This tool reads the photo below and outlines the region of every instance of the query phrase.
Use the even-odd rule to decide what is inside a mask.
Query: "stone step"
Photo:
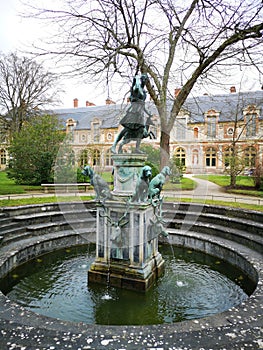
[[[28,215],[36,213],[45,213],[47,214],[54,211],[59,211],[63,212],[87,209],[88,211],[90,210],[94,210],[95,205],[93,201],[84,202],[80,201],[76,201],[78,202],[53,203],[45,204],[46,205],[40,204],[29,205],[21,206],[7,207],[2,209],[2,212],[7,215],[11,217],[23,215]]]
[[[162,216],[167,220],[168,219],[186,221],[191,221],[191,219],[194,221],[206,222],[207,223],[212,223],[216,222],[222,226],[228,227],[230,226],[243,231],[248,230],[260,236],[263,236],[263,224],[249,219],[243,219],[232,217],[228,217],[217,214],[205,213],[200,212],[200,213],[193,212],[177,211],[176,212],[170,211],[165,211]]]
[[[5,252],[12,256],[18,251],[22,251],[24,249],[29,249],[34,246],[40,245],[40,250],[36,249],[31,252],[36,252],[36,256],[46,252],[47,251],[40,251],[44,242],[49,242],[62,239],[65,243],[64,246],[68,247],[76,245],[88,244],[90,243],[94,244],[96,240],[96,232],[91,229],[82,229],[74,230],[70,229],[72,230],[67,230],[55,232],[51,232],[44,235],[38,236],[33,236],[28,233],[20,237],[19,241],[10,241],[8,245],[1,246],[1,251],[5,256]],[[26,260],[20,261],[15,260],[17,265],[18,265],[24,262]],[[33,253],[29,253],[30,257],[34,259]],[[21,253],[22,259],[24,259],[24,255],[25,254]],[[48,243],[47,246],[49,247],[53,246]],[[48,251],[53,251],[54,249],[52,248]],[[60,243],[57,248],[61,247]],[[72,237],[74,237],[74,244],[72,238]],[[0,274],[5,276],[5,273]]]
[[[253,210],[248,211],[238,208],[225,207],[221,206],[217,206],[215,207],[211,205],[194,203],[163,203],[163,210],[171,211],[172,213],[181,212],[186,213],[190,212],[194,213],[211,214],[223,216],[229,218],[244,219],[249,220],[253,222],[263,223],[263,212],[255,211],[251,211]]]
[[[8,237],[13,237],[18,236],[26,231],[26,226],[22,226],[18,224],[15,224],[11,223],[9,227],[6,227],[6,229],[2,231],[1,232],[1,237],[2,235],[4,240],[8,239]]]
[[[50,229],[58,227],[59,229],[63,229],[68,226],[72,227],[86,227],[87,225],[96,224],[96,220],[93,218],[78,219],[78,218],[74,220],[65,220],[61,221],[47,222],[36,224],[34,224],[27,226],[27,230],[30,231],[43,231],[50,230]]]
[[[60,220],[64,220],[65,218],[68,220],[73,220],[77,218],[82,219],[88,216],[90,216],[94,217],[95,214],[94,211],[88,210],[90,211],[77,210],[73,210],[75,211],[63,211],[65,212],[60,211],[42,212],[29,214],[27,215],[21,215],[13,217],[13,220],[16,221],[22,222],[22,224],[28,225],[49,222],[56,222]]]
[[[57,223],[48,223],[48,225],[40,227],[40,225],[37,227],[29,227],[23,231],[21,231],[15,235],[5,236],[2,241],[2,245],[6,246],[11,244],[15,242],[19,242],[19,243],[23,240],[28,239],[30,240],[36,237],[39,239],[41,236],[48,237],[49,234],[60,235],[64,235],[66,231],[68,235],[71,231],[71,234],[74,233],[80,234],[84,236],[94,231],[94,241],[95,239],[95,234],[96,230],[95,226],[90,227],[90,223],[80,223],[78,224],[74,223],[61,222]]]
[[[232,264],[242,268],[242,263],[236,261],[239,255],[245,258],[244,263],[247,261],[253,263],[253,266],[260,270],[262,269],[262,251],[260,252],[255,251],[254,249],[243,244],[229,239],[195,231],[186,231],[175,229],[168,229],[169,234],[168,243],[186,247],[191,247],[196,250],[200,250],[207,253],[222,259],[224,260],[224,256],[228,255],[225,259],[230,262],[232,258]],[[256,283],[258,277],[252,266],[250,276],[254,277]],[[210,243],[212,244],[212,251],[209,251],[209,247],[205,247]],[[197,241],[193,248],[193,242],[190,241],[193,239]],[[225,252],[220,251],[220,247],[227,249]],[[230,251],[234,251],[233,257],[231,256]],[[245,271],[248,272],[246,267]],[[166,241],[165,237],[163,240]]]
[[[224,239],[228,239],[242,244],[261,253],[263,252],[263,240],[262,236],[256,234],[252,232],[252,233],[238,229],[236,229],[230,226],[226,227],[219,224],[215,224],[203,222],[196,221],[184,221],[183,223],[179,220],[173,219],[168,225],[167,230],[173,229],[180,230],[183,232],[190,231],[194,231],[200,234],[206,234],[210,236],[216,236]]]
[[[229,227],[230,225],[237,229],[245,230],[247,226],[251,232],[251,228],[254,233],[263,236],[263,223],[256,222],[247,218],[240,218],[224,216],[218,214],[210,213],[203,213],[188,211],[190,212],[180,211],[175,212],[166,210],[162,215],[166,218],[164,219],[171,218],[183,220],[186,218],[189,220],[194,219],[198,221],[206,222],[211,223],[215,222],[220,223],[220,225]]]

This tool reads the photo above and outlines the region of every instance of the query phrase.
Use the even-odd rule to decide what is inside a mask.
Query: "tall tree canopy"
[[[229,68],[251,66],[262,69],[262,35],[263,29],[262,12],[263,0],[247,0],[243,1],[233,0],[187,0],[183,1],[163,0],[87,0],[69,1],[64,0],[59,2],[59,9],[56,2],[52,2],[52,8],[34,9],[35,16],[53,21],[56,25],[55,36],[49,43],[49,48],[41,49],[42,54],[62,55],[74,64],[73,70],[81,75],[99,82],[112,79],[116,76],[131,78],[136,72],[147,73],[150,78],[147,88],[150,96],[157,108],[161,124],[161,144],[163,164],[168,161],[170,132],[181,107],[192,90],[197,84],[206,82],[215,83],[230,74]],[[175,96],[170,92],[179,85],[180,92],[167,109],[167,99]]]
[[[38,113],[40,109],[53,103],[58,99],[58,87],[57,89],[58,76],[52,73],[46,71],[42,65],[26,57],[20,57],[15,53],[8,54],[0,54],[0,119],[1,123],[8,131],[10,135],[20,130],[24,122],[34,115]]]
[[[40,116],[33,116],[30,121],[23,124],[20,131],[14,132],[12,142],[9,150],[11,158],[8,170],[9,177],[14,179],[17,183],[22,184],[39,185],[43,182],[52,182],[54,178],[54,169],[61,144],[65,137],[65,133],[63,131],[64,125],[59,119],[59,118],[53,115],[42,115]]]

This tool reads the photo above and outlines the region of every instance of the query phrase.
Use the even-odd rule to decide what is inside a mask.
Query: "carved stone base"
[[[142,267],[130,266],[120,263],[112,262],[109,264],[101,263],[97,261],[92,264],[88,273],[88,283],[98,283],[102,284],[126,289],[140,291],[145,293],[164,272],[164,261],[160,253],[158,255],[150,260],[146,265]]]
[[[131,202],[131,197],[134,193],[139,175],[146,159],[146,156],[141,154],[119,154],[113,156],[114,166],[114,191],[112,192],[114,200],[107,200],[103,203],[99,203],[97,207],[96,248],[96,258],[88,273],[88,282],[91,283],[95,282],[133,290],[146,291],[151,287],[156,279],[163,273],[164,267],[164,262],[162,257],[158,250],[158,235],[160,232],[156,229],[154,208],[147,200],[141,203]]]
[[[136,185],[138,177],[142,168],[147,157],[145,154],[118,154],[112,155],[114,170],[114,189],[112,193],[113,195],[121,197],[122,196],[131,196],[134,192]]]

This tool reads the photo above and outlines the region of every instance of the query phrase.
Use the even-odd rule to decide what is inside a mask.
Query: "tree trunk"
[[[160,163],[160,169],[161,171],[163,167],[169,164],[170,158],[170,134],[165,132],[162,130],[161,129],[160,146],[160,158],[161,156]]]
[[[230,175],[230,186],[231,188],[235,188],[236,186],[236,174],[232,173]]]

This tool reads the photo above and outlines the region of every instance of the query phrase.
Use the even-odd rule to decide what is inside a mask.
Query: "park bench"
[[[80,189],[84,189],[85,193],[91,186],[91,184],[89,183],[49,183],[45,184],[41,184],[42,188],[43,188],[45,193],[56,192],[54,191],[67,192],[65,193],[72,192],[76,192],[80,190]]]

